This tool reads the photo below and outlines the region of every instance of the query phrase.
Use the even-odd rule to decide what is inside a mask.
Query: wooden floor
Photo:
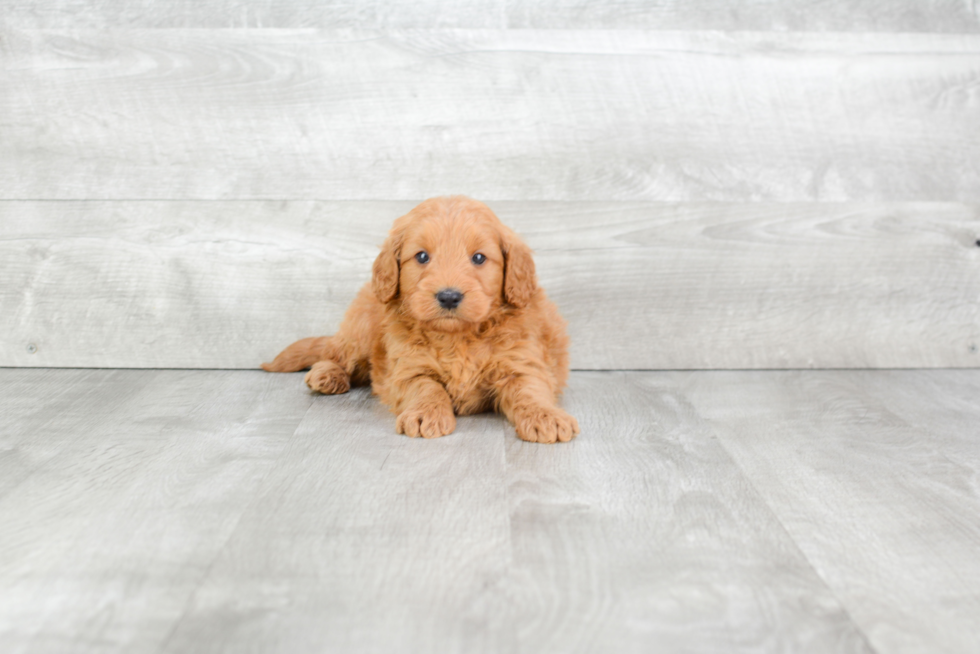
[[[246,371],[0,369],[0,642],[4,653],[140,652],[534,652],[980,652],[980,370],[896,371],[574,372],[564,403],[581,423],[582,436],[565,446],[523,444],[501,417],[490,415],[460,419],[456,434],[432,442],[395,435],[393,417],[365,390],[338,397],[311,396],[298,376]]]

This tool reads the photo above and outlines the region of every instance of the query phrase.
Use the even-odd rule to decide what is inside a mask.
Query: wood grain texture
[[[166,28],[429,28],[448,27],[473,28],[648,29],[822,31],[853,32],[980,32],[980,17],[976,4],[968,0],[880,0],[859,2],[855,0],[756,0],[752,2],[724,3],[717,0],[493,0],[403,0],[344,2],[293,0],[289,2],[225,0],[175,0],[164,5],[150,0],[136,0],[124,3],[101,0],[51,0],[41,3],[31,0],[1,0],[2,21],[19,28],[118,28],[141,27]]]
[[[976,427],[979,417],[980,376],[973,371],[826,371],[807,373],[713,373],[672,377],[683,389],[792,536],[878,652],[974,652],[980,650],[980,569],[977,565],[980,542],[980,450]]]
[[[121,3],[110,0],[47,0],[43,3],[27,0],[0,0],[0,23],[19,28],[64,29],[87,28],[283,28],[357,29],[438,28],[506,28],[505,0],[359,0],[355,3],[336,0],[291,0],[284,2],[273,0],[173,0],[164,4],[150,0],[137,0]],[[964,13],[950,7],[945,18]]]
[[[566,447],[542,448],[509,437],[507,452],[512,552],[511,573],[499,591],[500,628],[513,630],[521,652],[788,652],[872,652],[840,604],[819,578],[696,413],[675,385],[657,376],[628,373],[576,373],[563,402],[579,420],[583,434]]]
[[[57,391],[69,380],[87,390],[85,398],[19,448],[26,453],[53,442],[61,449],[38,465],[28,481],[0,500],[0,638],[14,654],[96,652],[358,652],[718,652],[870,652],[866,639],[684,395],[682,387],[697,378],[645,373],[575,373],[564,403],[583,425],[583,435],[566,446],[523,445],[500,415],[463,417],[455,434],[432,442],[394,435],[394,418],[364,389],[335,397],[310,396],[298,375],[272,375],[251,371],[57,371],[0,369],[0,397],[34,398],[41,413],[66,405]],[[21,410],[12,426],[23,433],[36,418]]]
[[[716,0],[508,0],[507,17],[509,27],[568,29],[631,29],[752,31],[925,32],[974,33],[980,31],[980,8],[970,0],[878,0],[867,1],[841,0],[754,0],[750,2],[727,2]]]
[[[411,199],[461,192],[484,200],[853,201],[977,201],[980,197],[980,105],[974,84],[980,73],[980,37],[971,35],[666,32],[634,30],[108,30],[37,31],[6,28],[3,32],[0,108],[0,197],[7,199]]]
[[[3,418],[3,427],[0,431],[0,501],[31,477],[32,473],[43,467],[64,449],[71,433],[96,429],[145,389],[152,375],[139,373],[123,374],[86,370],[8,370],[1,373],[0,414]]]
[[[311,397],[297,390],[293,379],[252,372],[1,370],[2,403],[16,405],[12,414],[5,414],[0,473],[27,471],[19,483],[0,496],[0,641],[5,652],[156,652],[252,499],[259,484],[308,408]],[[15,408],[32,403],[33,413]]]
[[[243,518],[161,651],[178,653],[249,652],[483,652],[486,639],[505,638],[507,633],[489,633],[490,616],[480,609],[480,600],[506,571],[510,560],[503,422],[497,415],[460,419],[455,434],[438,440],[412,439],[394,433],[394,418],[365,388],[344,396],[318,396],[248,513]],[[296,374],[296,393],[306,393]]]
[[[1,473],[27,464],[29,475],[0,494],[0,635],[6,652],[25,653],[123,652],[485,652],[642,651],[975,652],[979,614],[980,454],[976,437],[980,371],[867,371],[574,373],[563,404],[581,420],[583,435],[566,446],[521,444],[500,416],[465,417],[455,435],[431,442],[394,435],[393,418],[363,389],[341,397],[310,396],[297,375],[272,375],[251,371],[0,370]]]
[[[980,365],[980,210],[977,205],[950,204],[554,203],[493,202],[493,209],[534,247],[541,282],[569,321],[574,369],[969,367]],[[372,262],[392,220],[414,206],[414,202],[0,202],[0,257],[6,264],[0,284],[0,366],[253,368],[297,338],[333,332],[358,289],[369,277]]]
[[[9,272],[0,283],[0,309],[14,331],[4,347],[11,365],[225,368],[255,368],[287,344],[295,333],[311,334],[334,330],[350,301],[370,275],[371,264],[394,218],[411,208],[412,203],[318,203],[234,202],[228,203],[56,202],[52,203],[0,203],[0,258],[7,262]]]

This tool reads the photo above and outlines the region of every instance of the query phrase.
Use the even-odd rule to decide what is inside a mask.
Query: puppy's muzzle
[[[440,290],[436,295],[436,298],[440,306],[444,309],[453,310],[462,302],[464,295],[462,292],[454,288],[448,288]]]

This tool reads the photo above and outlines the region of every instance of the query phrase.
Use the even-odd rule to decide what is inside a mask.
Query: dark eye
[[[474,264],[479,265],[483,264],[487,259],[485,255],[481,253],[475,253],[471,258],[471,260]]]
[[[423,251],[419,251],[415,256],[416,261],[421,264],[429,263],[430,258],[427,252]]]

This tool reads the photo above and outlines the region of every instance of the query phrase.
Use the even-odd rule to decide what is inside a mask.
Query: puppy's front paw
[[[408,409],[399,414],[396,421],[396,431],[411,437],[437,438],[452,433],[456,425],[456,419],[451,409],[436,407],[430,407],[422,409]]]
[[[533,407],[523,411],[516,416],[515,426],[518,437],[526,441],[544,443],[566,442],[571,440],[580,430],[576,419],[558,407]]]
[[[348,392],[350,388],[350,379],[346,372],[335,362],[331,360],[325,360],[315,363],[305,377],[305,383],[313,390],[325,394],[340,394]]]

